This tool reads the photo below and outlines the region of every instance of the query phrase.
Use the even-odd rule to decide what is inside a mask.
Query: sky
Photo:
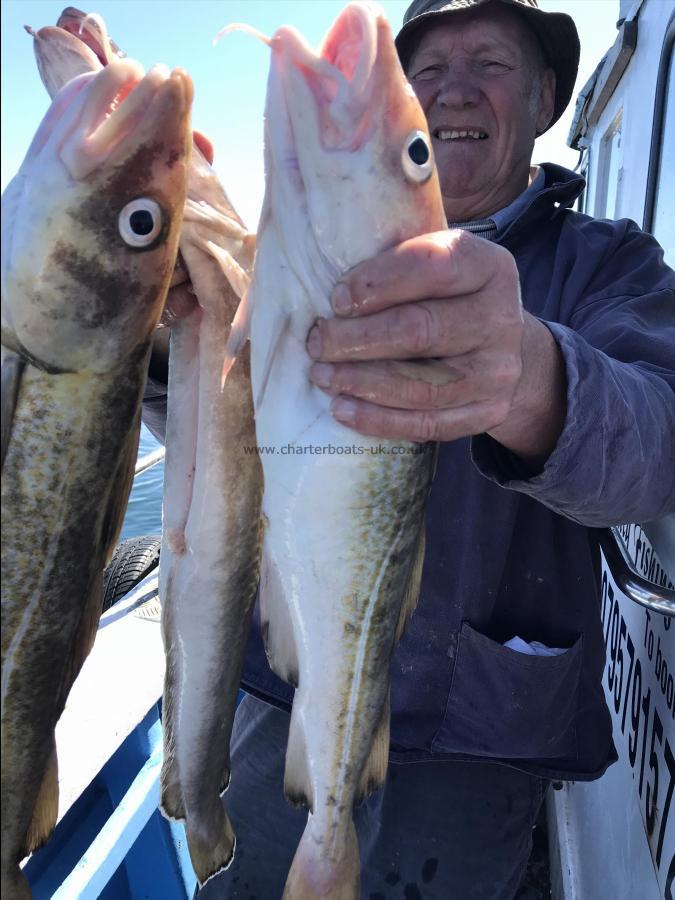
[[[262,43],[243,33],[230,33],[214,48],[211,39],[226,23],[245,22],[268,34],[284,23],[294,25],[316,47],[347,0],[137,0],[92,0],[92,7],[79,7],[102,15],[112,38],[129,56],[140,61],[146,68],[157,62],[185,68],[196,83],[192,125],[207,134],[215,144],[215,167],[234,207],[251,228],[255,228],[263,193],[262,130],[269,51]],[[55,22],[68,0],[1,0],[1,181],[2,191],[17,171],[34,134],[50,103],[39,77],[32,50],[32,40],[21,26],[29,25],[36,29]],[[615,39],[620,0],[538,0],[544,10],[568,12],[576,22],[581,41],[581,62],[575,97]],[[565,146],[574,108],[573,100],[563,118],[535,145],[534,162],[551,161],[574,169],[579,154]],[[381,4],[396,34],[409,0],[385,0]]]

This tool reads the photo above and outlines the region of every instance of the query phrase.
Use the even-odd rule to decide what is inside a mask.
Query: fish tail
[[[55,827],[58,814],[58,799],[59,795],[58,782],[58,769],[56,747],[53,743],[35,804],[31,821],[28,828],[23,849],[22,857],[41,847],[51,835]],[[7,896],[15,897],[14,893]]]
[[[291,719],[287,744],[284,781],[284,793],[291,804],[312,810],[314,806],[314,796],[309,771],[303,725],[298,712],[298,706],[294,704],[291,714]]]
[[[314,900],[319,897],[323,900],[357,900],[360,896],[360,865],[358,844],[355,827],[350,818],[343,840],[334,842],[334,853],[327,854],[324,841],[319,842],[312,827],[313,821],[311,815],[293,860],[284,891],[282,900]]]
[[[299,687],[299,669],[297,649],[291,619],[285,604],[279,602],[279,598],[284,597],[284,590],[277,566],[263,544],[263,550],[261,559],[259,595],[260,601],[261,628],[267,657],[270,668],[281,678],[293,687]]]
[[[382,709],[380,719],[376,726],[369,755],[366,761],[355,795],[354,803],[359,804],[363,798],[368,796],[380,788],[384,782],[387,770],[389,750],[390,718],[390,705],[389,694],[387,694]]]
[[[211,878],[228,868],[234,858],[236,839],[231,823],[219,798],[206,813],[198,818],[187,815],[185,827],[189,852],[194,871],[201,887]]]
[[[185,820],[185,811],[181,787],[174,760],[165,756],[162,766],[160,781],[161,786],[160,793],[160,810],[164,817],[170,820],[181,821]]]
[[[169,820],[184,821],[185,811],[176,750],[176,737],[181,678],[178,649],[174,640],[175,626],[173,619],[173,581],[174,567],[171,553],[163,545],[160,567],[160,577],[165,576],[160,585],[161,616],[166,662],[162,707],[163,751],[163,759],[160,777],[160,812]]]

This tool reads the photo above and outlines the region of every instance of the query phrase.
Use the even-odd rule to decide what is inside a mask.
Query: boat
[[[613,719],[618,761],[595,783],[556,783],[546,804],[547,888],[555,900],[674,900],[675,880],[675,515],[656,522],[627,524],[601,532],[601,610],[607,648],[603,685]],[[139,571],[138,583],[122,596],[109,595],[94,647],[74,686],[57,729],[61,793],[58,824],[50,842],[23,865],[36,900],[192,898],[196,884],[181,823],[165,821],[158,810],[161,757],[161,696],[164,665],[158,613],[157,567]],[[578,168],[588,181],[578,208],[594,216],[633,219],[663,244],[667,262],[675,268],[675,78],[674,66],[675,4],[672,0],[620,0],[620,17],[615,41],[579,94],[568,144],[580,153]],[[140,461],[137,472],[161,459],[162,451]],[[121,552],[116,563],[124,570],[125,555]]]

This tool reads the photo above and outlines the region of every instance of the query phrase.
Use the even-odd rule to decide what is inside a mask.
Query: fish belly
[[[160,568],[160,587],[167,666],[164,696],[165,754],[162,776],[162,809],[167,816],[184,820],[192,862],[201,885],[230,864],[236,840],[221,800],[230,778],[229,745],[250,618],[258,578],[260,531],[261,472],[256,450],[247,350],[237,361],[221,390],[222,361],[229,325],[222,316],[199,310],[178,327],[171,340],[163,537]]]
[[[382,783],[386,769],[389,724],[388,669],[399,623],[409,610],[407,591],[422,533],[423,513],[431,472],[431,455],[415,445],[372,441],[334,422],[328,410],[329,398],[309,383],[307,354],[290,331],[277,350],[262,405],[257,414],[258,442],[270,450],[262,453],[265,486],[263,509],[266,523],[261,581],[263,627],[272,668],[296,687],[286,763],[286,791],[290,799],[312,809],[308,827],[322,860],[340,856],[353,828],[351,816],[354,802]]]

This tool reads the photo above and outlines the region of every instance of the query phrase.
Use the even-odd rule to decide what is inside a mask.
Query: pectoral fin
[[[250,274],[237,261],[229,252],[212,241],[206,241],[206,247],[217,262],[232,288],[239,298],[244,298],[250,284],[251,278]]]
[[[4,461],[9,444],[14,415],[25,361],[18,354],[3,348],[1,379],[1,450],[0,465],[4,465]]]

